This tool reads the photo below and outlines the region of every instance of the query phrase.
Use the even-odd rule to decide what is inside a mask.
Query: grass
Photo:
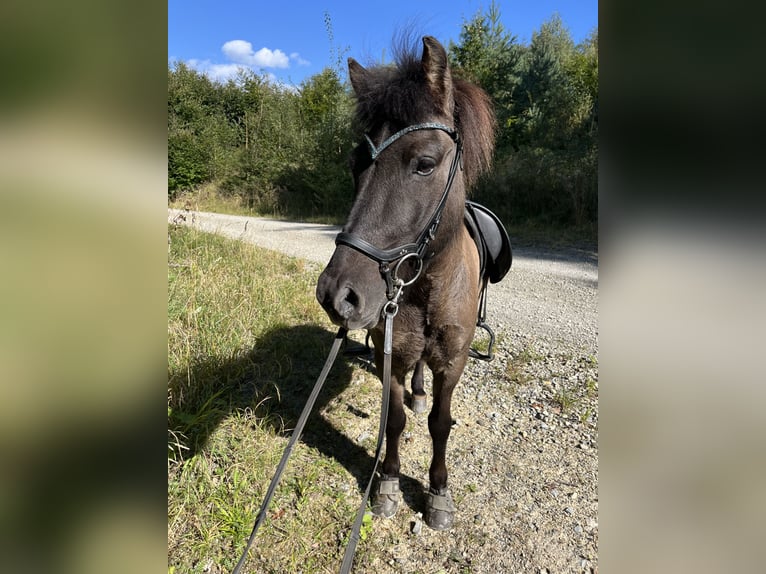
[[[545,358],[542,354],[535,350],[532,345],[527,345],[518,352],[513,354],[511,359],[507,364],[505,370],[505,375],[514,383],[520,385],[525,385],[534,378],[527,371],[527,366],[537,362],[541,361]]]
[[[568,413],[577,405],[578,405],[581,399],[577,395],[571,388],[561,387],[556,392],[553,397],[553,402],[557,404],[560,408],[562,413]]]
[[[580,410],[578,417],[581,423],[585,423],[592,413],[592,409],[587,404],[598,395],[598,384],[593,378],[588,378],[582,386],[560,386],[553,396],[552,401],[560,408],[562,413],[567,414]]]
[[[177,572],[230,572],[246,543],[263,496],[296,421],[326,357],[335,332],[313,297],[318,270],[294,259],[184,227],[170,226],[168,280],[168,569]],[[348,439],[343,428],[358,419],[348,408],[336,408],[341,403],[353,404],[358,395],[374,400],[380,385],[370,373],[341,359],[333,369],[272,502],[265,525],[260,529],[245,572],[315,572],[336,571],[342,557],[343,545],[361,497],[357,486],[371,468],[371,453]],[[357,552],[357,563],[364,565],[367,551],[362,541]],[[346,391],[352,380],[361,382],[354,395]],[[375,426],[377,417],[364,423]]]
[[[181,192],[173,201],[169,201],[169,207],[180,209],[187,209],[197,211],[204,211],[236,215],[258,216],[265,215],[244,205],[239,197],[235,196],[227,196],[219,193],[217,185],[211,183],[207,183],[192,191]]]
[[[225,195],[218,192],[218,186],[213,183],[207,183],[194,190],[181,193],[174,200],[169,202],[169,207],[177,209],[185,209],[234,215],[239,215],[259,217],[266,217],[274,219],[292,219],[285,214],[278,212],[262,212],[251,208],[244,204],[239,196]],[[325,224],[340,225],[344,223],[344,218],[330,215],[314,215],[301,218],[304,222]]]

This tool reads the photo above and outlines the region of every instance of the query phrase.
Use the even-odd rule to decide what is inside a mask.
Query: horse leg
[[[372,514],[387,518],[393,517],[397,510],[402,499],[399,484],[399,472],[400,468],[399,449],[400,438],[406,424],[403,399],[404,391],[404,375],[392,373],[389,408],[386,430],[386,452],[382,466],[381,476],[373,495],[372,506]]]
[[[428,424],[433,443],[433,455],[429,473],[430,485],[426,504],[425,521],[428,526],[436,530],[446,530],[452,527],[456,510],[447,486],[446,448],[452,425],[451,408],[451,401],[453,392],[465,364],[464,360],[455,374],[455,369],[450,372],[441,371],[434,373],[433,398],[433,405],[428,418]]]
[[[416,364],[411,381],[412,395],[412,411],[416,414],[424,413],[427,407],[426,395],[423,384],[424,380],[424,367],[425,361],[421,359]]]

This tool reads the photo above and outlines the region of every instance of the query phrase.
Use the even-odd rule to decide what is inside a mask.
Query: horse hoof
[[[427,410],[427,402],[426,395],[412,395],[412,411],[416,414],[421,414]]]
[[[394,516],[398,508],[401,501],[401,494],[399,486],[399,478],[388,478],[384,476],[379,482],[373,499],[372,508],[372,513],[376,516],[386,518],[390,518]]]
[[[438,531],[449,530],[452,526],[454,521],[454,517],[457,510],[453,503],[451,495],[448,490],[445,488],[437,491],[433,489],[429,490],[426,507],[425,518],[426,524],[431,528]]]

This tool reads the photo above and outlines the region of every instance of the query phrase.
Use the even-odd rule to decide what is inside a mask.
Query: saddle
[[[510,269],[512,262],[512,251],[509,237],[502,223],[496,215],[485,207],[475,202],[467,200],[465,204],[465,224],[477,247],[480,261],[480,275],[482,282],[478,310],[478,316],[476,325],[486,331],[490,338],[487,353],[483,353],[473,348],[468,352],[471,357],[487,361],[492,360],[495,337],[494,332],[486,323],[487,283],[496,283],[502,280]]]
[[[509,237],[502,223],[496,215],[485,207],[475,202],[466,200],[465,205],[465,224],[478,249],[480,260],[481,277],[492,283],[496,283],[502,280],[512,265],[512,251]]]

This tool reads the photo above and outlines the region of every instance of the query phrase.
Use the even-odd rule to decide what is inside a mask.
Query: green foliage
[[[371,532],[373,528],[372,512],[368,512],[364,514],[362,521],[362,525],[359,532],[360,540],[365,541]]]
[[[276,85],[264,77],[242,70],[235,81],[217,85],[182,63],[168,69],[168,188],[171,201],[180,192],[192,190],[204,183],[214,182],[223,196],[234,197],[250,211],[299,217],[346,214],[350,207],[353,189],[346,163],[352,141],[351,120],[353,104],[350,94],[336,71],[328,69],[304,81],[297,91]]]
[[[499,128],[497,145],[500,150],[505,146],[513,122],[512,118],[514,95],[520,84],[520,72],[524,50],[517,42],[516,37],[507,32],[500,21],[500,10],[493,1],[487,14],[477,13],[472,20],[464,23],[460,36],[460,44],[451,43],[449,49],[451,64],[464,78],[481,86],[493,100]]]
[[[276,84],[265,77],[243,70],[236,79],[220,85],[181,63],[168,67],[168,189],[170,201],[180,193],[212,185],[224,197],[253,212],[303,219],[342,219],[349,211],[353,197],[353,183],[346,163],[356,137],[352,128],[353,96],[344,75],[342,59],[348,50],[335,45],[330,14],[324,13],[332,64],[294,89]],[[598,30],[576,45],[559,15],[555,15],[536,29],[528,45],[521,44],[501,23],[499,5],[493,1],[486,12],[481,11],[463,23],[458,42],[449,42],[449,57],[456,75],[480,85],[492,98],[498,120],[497,144],[493,170],[479,183],[473,197],[493,209],[508,225],[595,228],[597,221],[598,100]]]
[[[475,193],[476,199],[492,207],[504,221],[522,223],[532,220],[547,225],[583,225],[597,222],[597,169],[598,39],[596,30],[581,45],[575,45],[561,18],[556,14],[535,32],[529,46],[522,46],[502,27],[498,6],[493,2],[486,14],[481,12],[463,24],[459,44],[451,44],[450,51],[453,66],[465,77],[480,84],[493,99],[499,126],[494,168],[491,174],[482,181]]]
[[[168,187],[171,198],[175,196],[176,192],[181,189],[187,189],[205,181],[210,177],[206,167],[206,154],[201,141],[188,130],[180,130],[168,135]]]
[[[314,76],[302,84],[300,98],[301,116],[311,136],[307,144],[307,152],[300,176],[304,188],[310,192],[313,209],[321,213],[346,213],[350,207],[353,194],[351,177],[348,172],[348,159],[352,146],[351,122],[353,108],[351,99],[335,70],[326,69],[321,73]]]

